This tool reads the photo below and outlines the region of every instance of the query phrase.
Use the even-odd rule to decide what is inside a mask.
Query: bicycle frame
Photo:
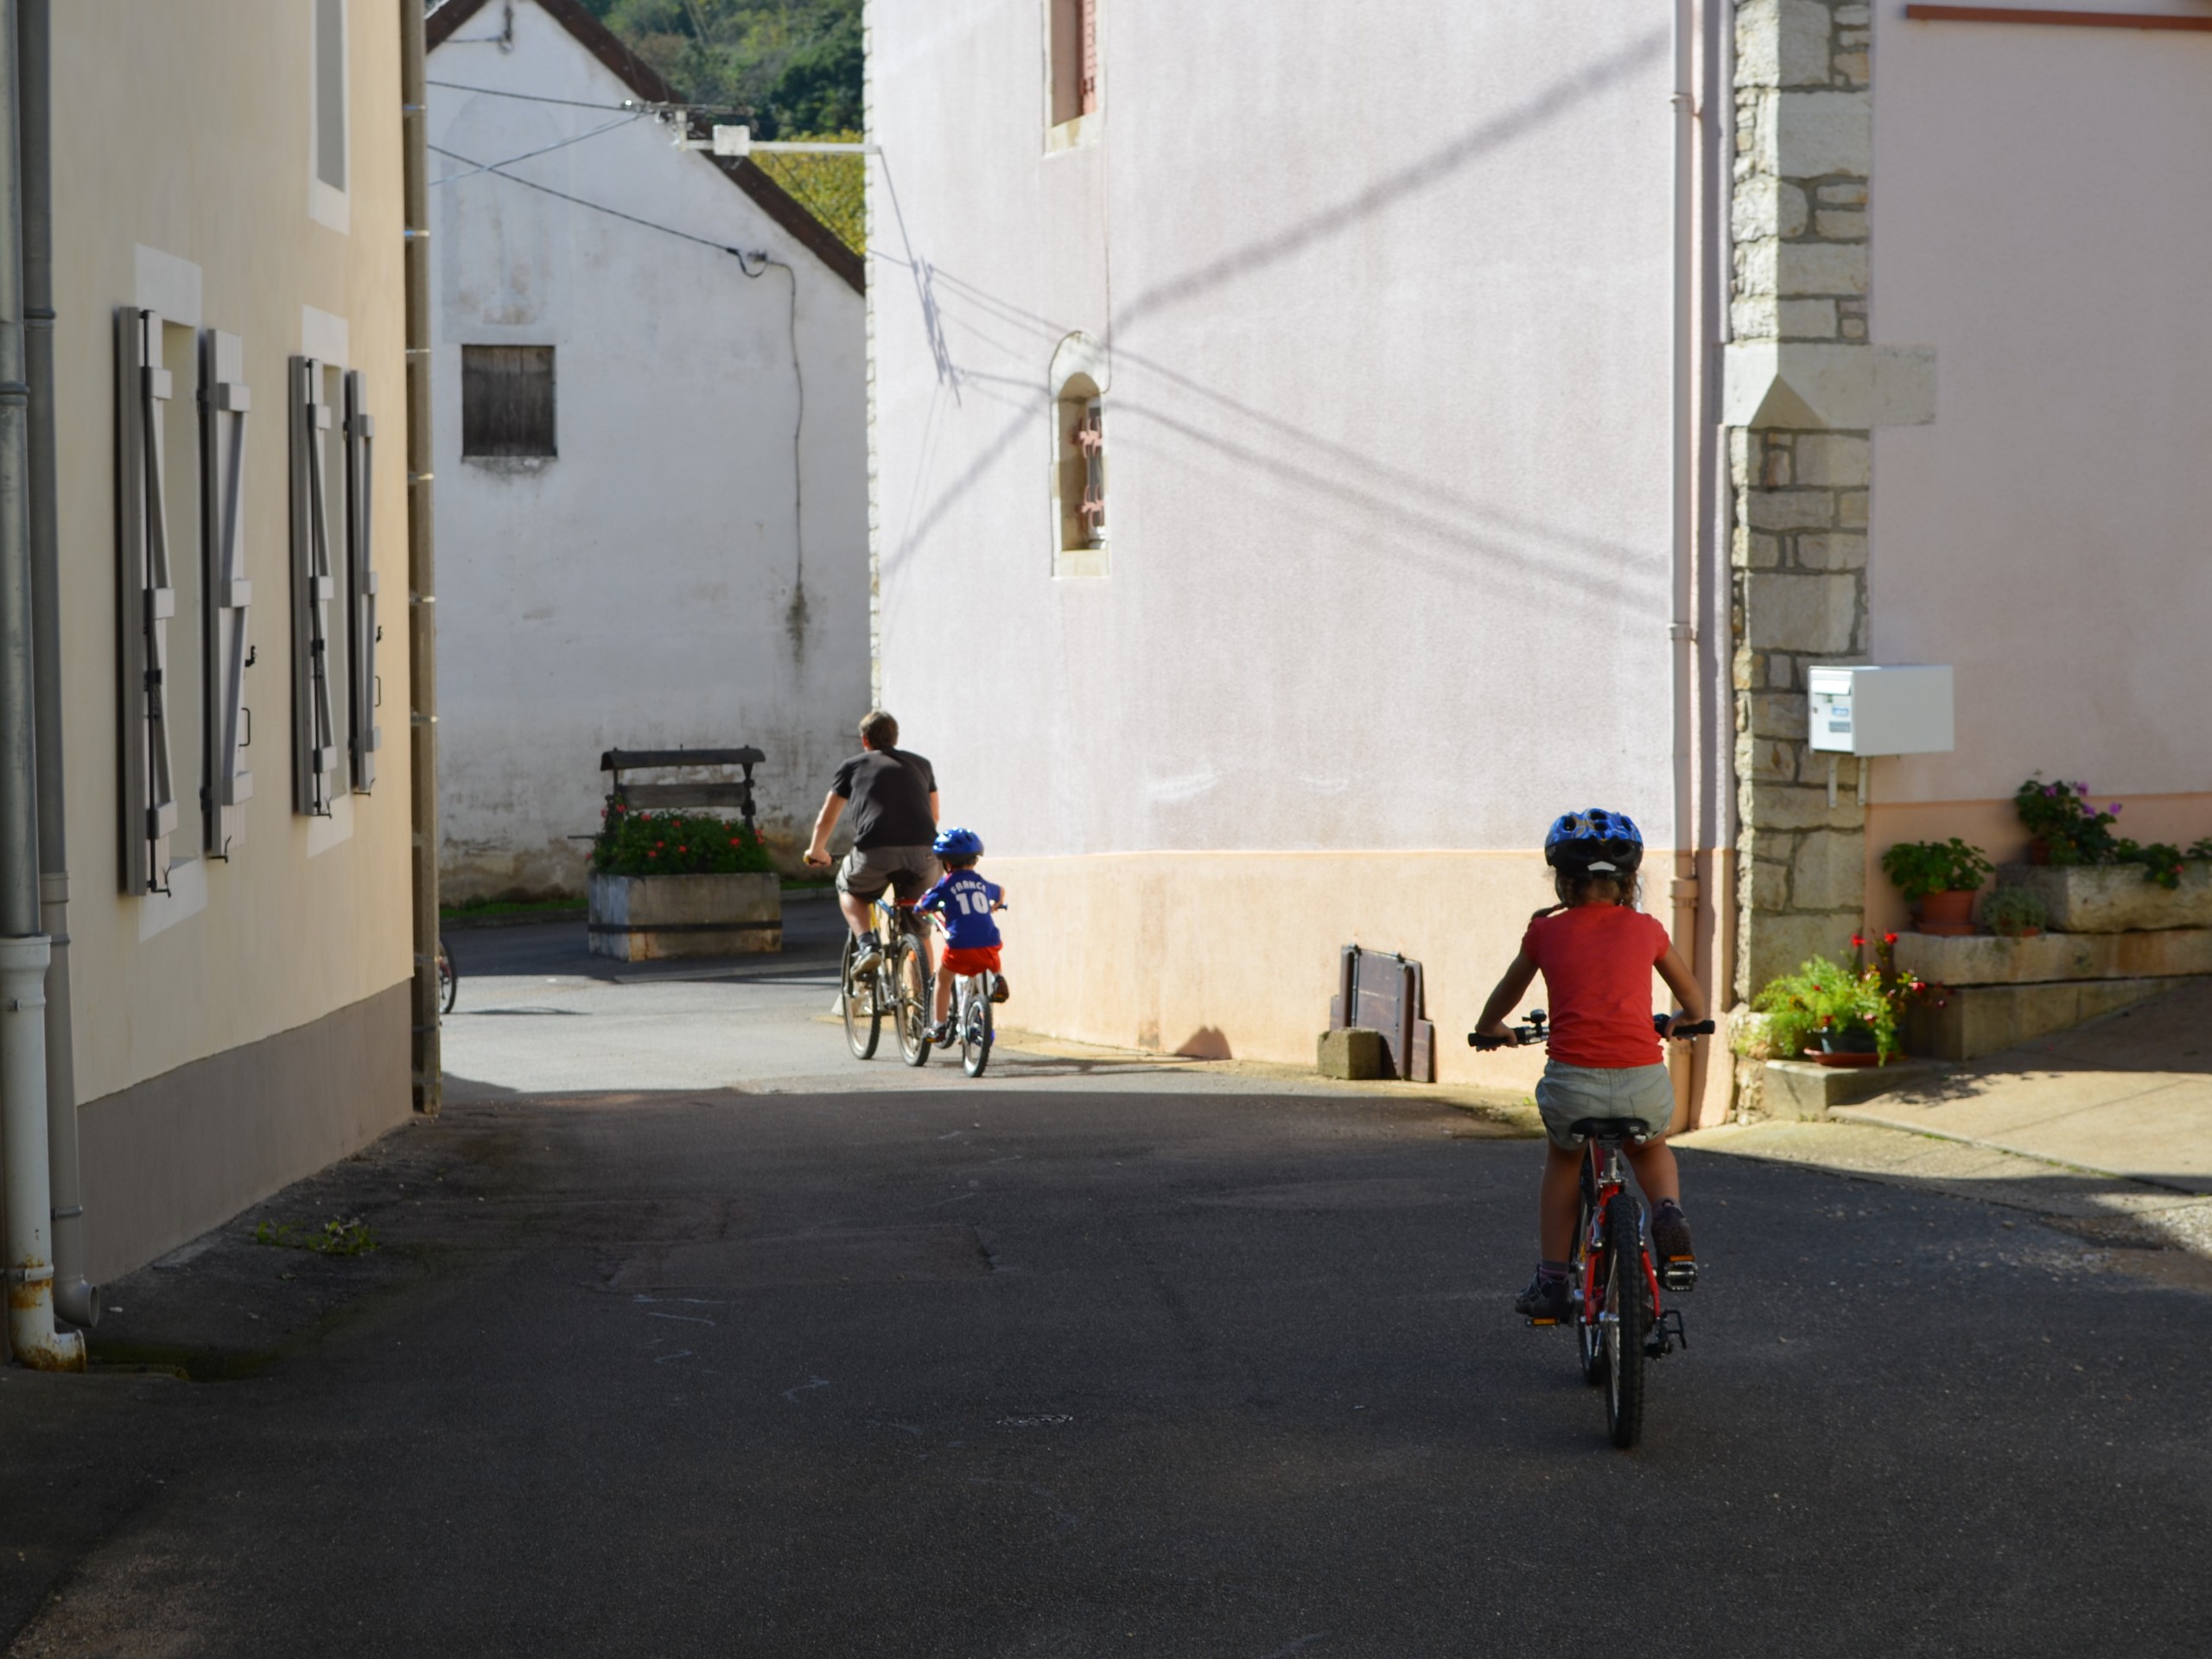
[[[1579,1307],[1577,1323],[1586,1325],[1604,1324],[1606,1312],[1599,1306],[1598,1278],[1610,1207],[1624,1192],[1626,1183],[1620,1141],[1590,1136],[1586,1142],[1582,1178],[1590,1203],[1589,1232],[1582,1242],[1581,1279],[1575,1294]],[[1662,1357],[1678,1343],[1688,1347],[1679,1312],[1666,1309],[1662,1296],[1662,1282],[1651,1258],[1644,1226],[1638,1218],[1639,1266],[1650,1294],[1653,1321],[1647,1348],[1652,1357]]]

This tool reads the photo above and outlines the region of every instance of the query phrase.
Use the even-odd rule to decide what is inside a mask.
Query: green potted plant
[[[591,855],[588,912],[589,947],[594,953],[627,961],[685,956],[737,954],[781,949],[781,906],[779,879],[761,837],[746,824],[708,815],[636,810],[610,798]]]
[[[2049,919],[2048,908],[2037,894],[2018,887],[1999,887],[1982,901],[1981,923],[1993,933],[2005,938],[2030,938],[2040,936]]]
[[[1946,842],[1899,842],[1883,854],[1881,866],[1914,909],[1917,931],[1927,934],[1955,936],[1973,933],[1972,908],[1974,894],[1994,867],[1980,849],[1954,837]]]
[[[2038,774],[2024,780],[2015,793],[2016,816],[2030,835],[2026,861],[2034,865],[2067,866],[2113,862],[2118,845],[2110,830],[2121,808],[2116,801],[2101,811],[2090,806],[2086,782],[2043,782]]]
[[[1768,1051],[1777,1058],[1804,1057],[1833,1067],[1885,1065],[1899,1052],[1897,1029],[1906,1007],[1919,1001],[1942,1007],[1942,988],[1897,970],[1894,964],[1895,934],[1884,934],[1873,964],[1864,962],[1864,936],[1852,936],[1855,960],[1848,964],[1816,956],[1793,974],[1777,976],[1758,993],[1750,1006],[1761,1020]]]

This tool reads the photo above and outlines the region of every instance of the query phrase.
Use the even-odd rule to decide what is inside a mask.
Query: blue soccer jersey
[[[949,943],[955,949],[995,948],[1001,944],[1001,933],[992,917],[992,908],[1003,897],[1002,888],[984,880],[972,869],[950,872],[932,887],[916,906],[921,912],[939,912],[944,919]]]

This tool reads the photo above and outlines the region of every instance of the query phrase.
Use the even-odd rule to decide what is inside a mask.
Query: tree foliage
[[[691,104],[738,113],[764,140],[853,129],[861,126],[862,67],[861,0],[584,0],[585,5]]]

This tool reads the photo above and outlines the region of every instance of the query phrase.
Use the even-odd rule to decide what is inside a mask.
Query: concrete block
[[[1838,433],[1802,434],[1796,444],[1798,483],[1809,486],[1856,489],[1867,487],[1871,480],[1871,443],[1866,437]],[[1834,302],[1814,302],[1827,306],[1833,315]]]
[[[1811,0],[1748,0],[1737,13],[1736,85],[1740,87],[1770,87],[1828,85],[1830,79],[1831,29],[1829,10]]]
[[[1990,936],[1945,938],[1913,933],[1900,934],[1895,950],[1899,969],[1949,987],[2082,980],[2212,975],[2212,928],[2096,934],[2047,932],[2033,938],[2011,939]]]
[[[1734,193],[1731,213],[1731,229],[1738,244],[1772,238],[1793,238],[1803,233],[1811,211],[1805,192],[1796,185],[1777,178],[1758,176]]]
[[[1877,426],[1927,423],[1936,418],[1936,354],[1934,347],[1751,340],[1736,341],[1724,348],[1721,419],[1730,426],[1860,432]],[[1864,321],[1860,302],[1841,297],[1837,307],[1842,322]],[[1866,248],[1843,245],[1811,245],[1859,259],[1863,268]],[[1785,294],[1847,293],[1843,289],[1797,287],[1778,290]]]
[[[1791,870],[1790,902],[1794,908],[1819,911],[1854,910],[1863,906],[1866,840],[1863,833],[1821,830],[1805,834],[1798,843]]]
[[[774,873],[640,876],[592,874],[588,893],[590,952],[623,961],[774,952],[781,949],[781,878]]]
[[[1858,925],[1853,916],[1845,912],[1832,915],[1755,912],[1745,918],[1739,945],[1748,966],[1748,984],[1754,994],[1777,976],[1797,971],[1802,963],[1816,955],[1847,962],[1853,952],[1848,938]]]
[[[1832,493],[1825,490],[1793,490],[1757,489],[1745,492],[1744,521],[1755,529],[1771,531],[1824,528],[1834,523],[1834,499]]]
[[[1865,240],[1869,234],[1867,214],[1862,210],[1822,208],[1815,214],[1814,224],[1816,234],[1828,239],[1840,241]]]
[[[1998,984],[1954,988],[1941,1007],[1923,1005],[1908,1009],[1903,1036],[1909,1051],[1951,1061],[1972,1059],[2071,1027],[2125,1007],[2203,982],[2202,978],[2160,977],[2091,980],[2055,983]]]
[[[1840,772],[1840,785],[1836,804],[1829,805],[1824,786],[1805,786],[1747,780],[1738,786],[1739,818],[1747,830],[1784,830],[1824,827],[1862,829],[1865,811],[1855,800],[1855,778],[1850,775],[1847,763]]]
[[[1788,243],[1777,245],[1773,262],[1772,291],[1782,297],[1819,295],[1856,296],[1866,293],[1869,282],[1869,251],[1866,244]]]
[[[1777,334],[1781,338],[1796,340],[1833,340],[1838,335],[1836,302],[1827,299],[1777,301]],[[1800,469],[1797,482],[1812,483],[1819,481],[1806,476]]]
[[[2009,864],[1999,867],[1999,885],[2027,888],[2044,901],[2052,930],[2071,933],[2101,933],[2212,926],[2212,861],[2194,859],[2184,863],[2178,888],[2170,891],[2145,880],[2142,866],[2054,867]]]
[[[1857,583],[1848,575],[1753,572],[1745,577],[1745,632],[1748,640],[1759,648],[1797,651],[1834,656],[1848,651],[1852,646],[1857,613]]]
[[[1853,1105],[1898,1088],[1931,1081],[1942,1069],[1927,1062],[1899,1058],[1885,1065],[1861,1067],[1827,1067],[1808,1060],[1767,1061],[1762,1069],[1761,1103],[1769,1116],[1808,1121],[1825,1118],[1834,1108]]]
[[[1862,91],[1783,91],[1763,98],[1757,163],[1762,171],[1783,178],[1818,178],[1837,174],[1865,177],[1871,174],[1871,99]],[[1824,38],[1820,73],[1807,79],[1827,82],[1833,69]]]
[[[1799,742],[1804,741],[1808,734],[1808,698],[1801,693],[1752,692],[1745,700],[1749,706],[1752,735],[1777,738]]]
[[[1382,1033],[1370,1029],[1353,1027],[1323,1032],[1318,1039],[1316,1071],[1325,1077],[1357,1080],[1376,1079],[1390,1077]]]
[[[1863,530],[1850,531],[1807,534],[1797,537],[1796,545],[1798,565],[1808,569],[1830,571],[1850,571],[1866,569],[1869,547]]]

